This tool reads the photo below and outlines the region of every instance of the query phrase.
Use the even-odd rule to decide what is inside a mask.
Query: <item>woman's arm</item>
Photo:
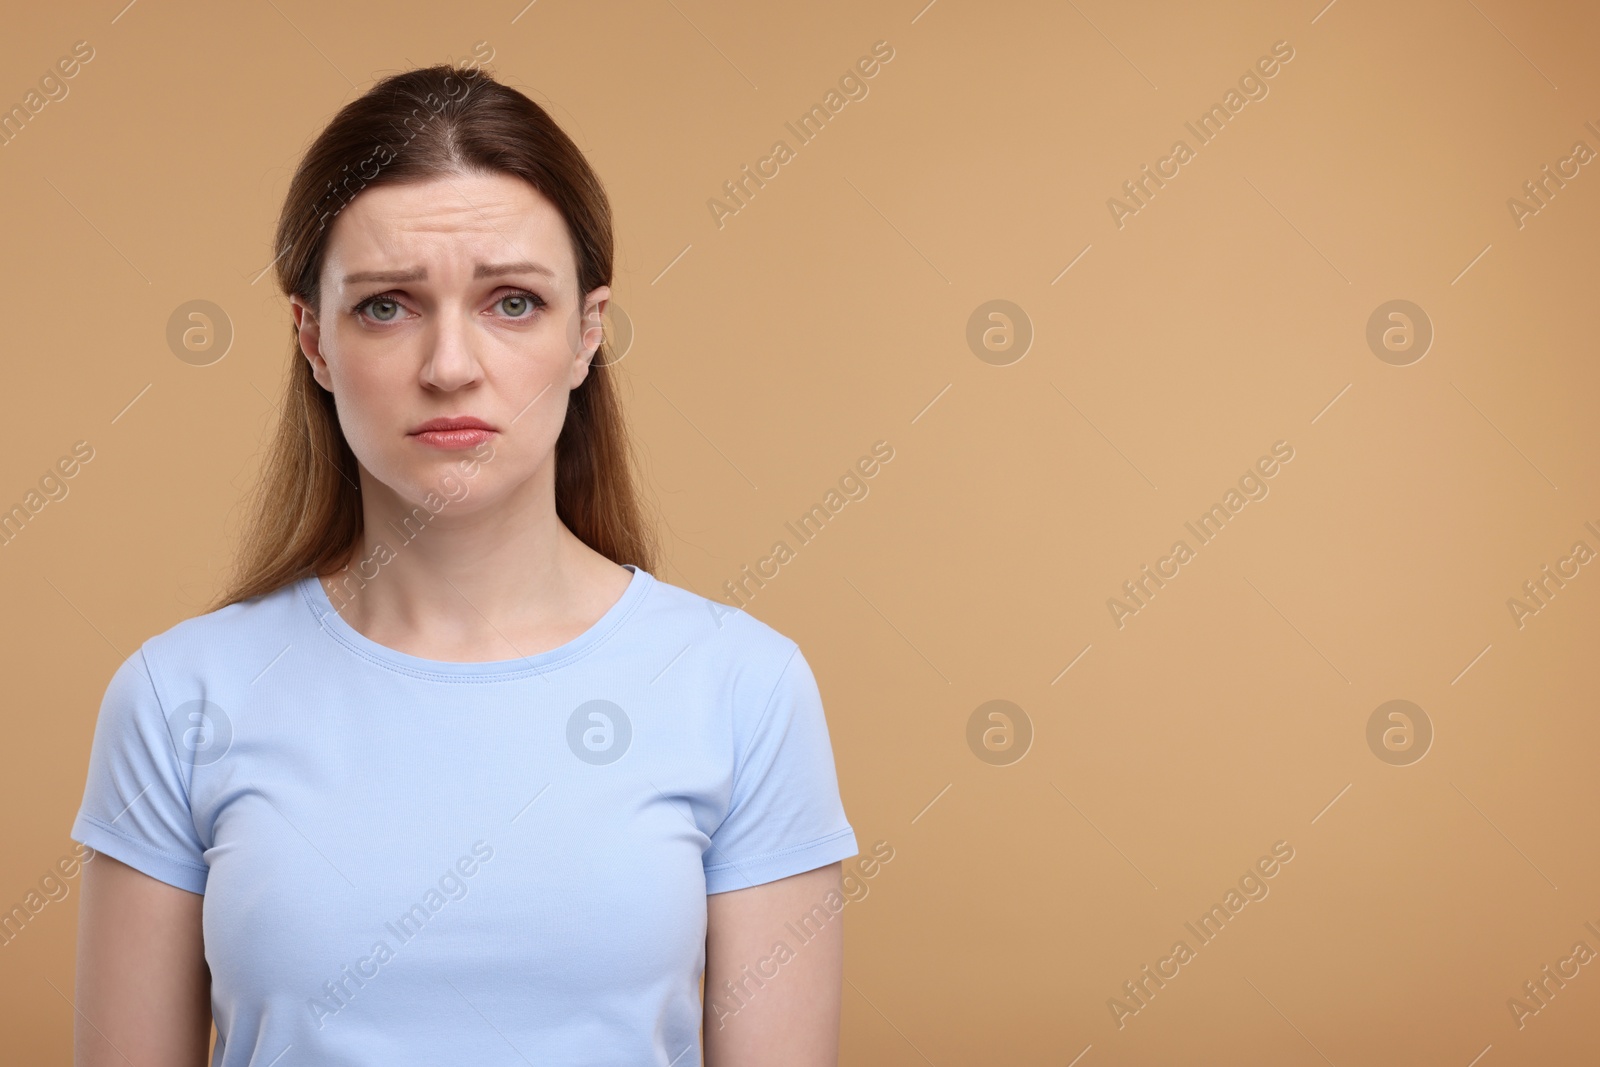
[[[706,1067],[837,1067],[843,973],[843,903],[839,862],[804,873],[744,889],[708,896],[703,1038]],[[829,894],[838,911],[828,909]]]
[[[83,867],[79,908],[74,1031],[74,1067],[120,1067],[154,1065],[165,1067],[206,1067],[210,1040],[210,973],[204,957],[201,920],[203,896],[166,884],[98,851]]]

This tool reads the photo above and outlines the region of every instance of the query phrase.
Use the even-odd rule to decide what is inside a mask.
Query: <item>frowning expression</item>
[[[373,186],[361,192],[333,221],[323,262],[318,309],[292,297],[300,343],[318,383],[333,393],[343,434],[366,472],[406,503],[420,503],[480,440],[492,447],[493,460],[474,478],[474,507],[486,506],[539,473],[549,477],[570,390],[582,383],[602,336],[600,318],[610,294],[607,285],[580,294],[573,246],[563,217],[553,204],[524,180],[502,173],[455,174],[429,181]]]

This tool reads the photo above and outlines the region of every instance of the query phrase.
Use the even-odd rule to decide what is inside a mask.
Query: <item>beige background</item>
[[[1506,202],[1580,140],[1600,152],[1599,12],[1591,5],[1474,0],[1385,4],[871,3],[785,7],[707,2],[324,5],[295,0],[223,5],[114,1],[8,10],[0,98],[8,108],[81,39],[96,55],[1,153],[7,346],[0,503],[9,508],[79,439],[95,456],[0,554],[6,623],[0,903],[9,910],[68,849],[99,698],[120,657],[201,606],[218,585],[288,362],[287,309],[266,277],[272,226],[297,155],[334,111],[386,72],[492,48],[491,70],[549,107],[589,155],[613,196],[620,240],[615,296],[637,330],[622,369],[654,496],[669,523],[663,579],[714,597],[881,439],[895,457],[749,605],[807,651],[826,700],[846,807],[864,849],[885,839],[896,853],[848,910],[843,1064],[1575,1064],[1600,1041],[1600,965],[1587,966],[1519,1029],[1506,1002],[1600,927],[1596,696],[1600,566],[1588,565],[1519,630],[1506,601],[1580,540],[1600,552],[1593,311],[1600,163],[1591,162],[1519,229]],[[16,1062],[69,1063],[76,879],[0,952],[0,1011]],[[1296,850],[1269,887],[1119,1030],[1107,1005],[1278,840]],[[1121,630],[1105,605],[1280,439],[1295,458]],[[218,303],[235,330],[227,356],[207,367],[180,362],[164,340],[169,315],[195,298]],[[1421,361],[1391,366],[1367,347],[1368,316],[1394,298],[1422,307],[1436,335]],[[1436,733],[1423,759],[1397,767],[1368,748],[1367,719],[1391,698],[1416,702]],[[1023,359],[997,367],[967,346],[968,318],[994,298],[1019,305],[1035,333]],[[1025,759],[993,766],[968,747],[968,718],[994,698],[1016,703],[1034,731]],[[881,39],[895,54],[810,145],[784,130]],[[1184,130],[1280,40],[1295,57],[1203,148]],[[782,137],[796,156],[719,230],[706,201]],[[1196,157],[1119,229],[1105,203],[1183,136]]]

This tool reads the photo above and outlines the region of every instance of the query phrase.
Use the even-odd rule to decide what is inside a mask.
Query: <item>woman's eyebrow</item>
[[[342,280],[345,285],[367,282],[382,282],[399,283],[426,280],[427,274],[425,267],[399,271],[366,271],[349,274]],[[496,277],[508,274],[523,273],[539,273],[555,279],[556,273],[546,266],[528,261],[510,263],[490,264],[479,263],[475,265],[474,278]]]
[[[363,282],[392,282],[397,283],[423,280],[427,277],[425,268],[414,268],[408,271],[366,271],[352,273],[344,277],[343,284],[348,285]]]
[[[507,274],[522,273],[537,273],[545,275],[553,280],[557,277],[555,272],[546,266],[528,261],[494,264],[476,264],[474,278],[494,277]]]

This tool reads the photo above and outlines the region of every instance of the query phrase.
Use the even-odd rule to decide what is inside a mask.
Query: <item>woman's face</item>
[[[474,501],[463,510],[489,505],[538,474],[553,475],[554,446],[564,421],[569,391],[581,384],[602,337],[600,318],[610,293],[606,285],[580,295],[573,249],[561,214],[544,196],[518,177],[498,174],[454,175],[423,183],[381,185],[364,190],[334,219],[322,270],[319,309],[291,298],[300,344],[318,383],[333,393],[342,431],[361,465],[409,508],[429,495]],[[423,433],[424,424],[440,418],[476,418],[488,430]],[[472,475],[472,493],[462,495],[459,461],[489,456]]]

